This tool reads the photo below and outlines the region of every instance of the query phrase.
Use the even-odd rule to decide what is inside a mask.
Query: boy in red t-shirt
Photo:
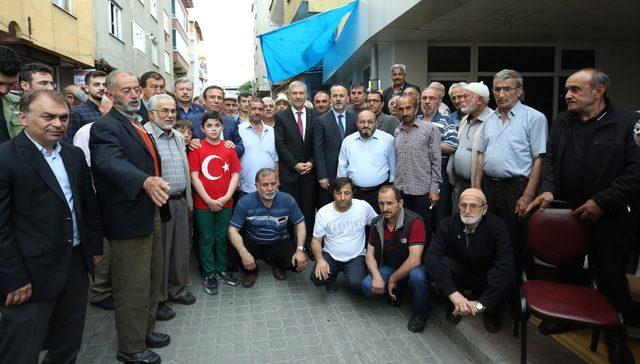
[[[194,213],[199,234],[200,264],[201,262],[204,289],[206,293],[213,295],[218,293],[218,278],[231,285],[237,285],[240,281],[230,273],[226,271],[228,242],[226,237],[233,206],[232,196],[239,183],[239,172],[241,168],[235,149],[225,147],[224,142],[221,138],[223,125],[218,112],[213,111],[204,113],[201,124],[201,129],[205,136],[200,148],[191,151],[188,156],[191,175],[191,183],[195,190],[194,199]]]

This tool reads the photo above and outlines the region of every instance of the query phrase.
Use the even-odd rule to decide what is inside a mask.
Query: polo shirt
[[[243,230],[245,236],[257,244],[273,244],[290,238],[288,231],[288,223],[290,222],[295,225],[305,220],[300,209],[292,196],[282,191],[277,191],[270,207],[265,206],[259,197],[258,192],[254,192],[246,195],[239,199],[235,207],[233,215],[230,221],[230,226]]]

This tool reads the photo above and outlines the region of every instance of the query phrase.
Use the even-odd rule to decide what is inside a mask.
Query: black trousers
[[[245,247],[254,258],[254,260],[267,259],[276,267],[283,270],[295,271],[295,267],[292,263],[292,258],[296,251],[296,244],[290,239],[284,240],[271,244],[259,244],[243,235],[243,242]],[[235,256],[237,266],[245,273],[258,273],[258,268],[256,264],[256,269],[250,271],[245,268],[239,255],[234,248]]]
[[[88,295],[88,274],[82,251],[78,248],[73,248],[72,261],[66,286],[57,297],[50,300],[39,302],[28,302],[18,305],[0,307],[0,363],[19,363],[29,364],[38,362],[39,355],[45,341],[47,342],[47,353],[42,363],[74,363],[81,346],[85,320]]]
[[[307,235],[307,242],[311,241],[310,240],[314,225],[317,199],[318,182],[315,173],[311,173],[300,176],[297,181],[281,181],[280,190],[289,194],[295,199],[304,216]]]
[[[453,282],[458,291],[469,290],[477,297],[481,296],[487,287],[487,274],[481,274],[465,267],[457,261],[448,257],[444,261],[449,268]],[[486,311],[490,314],[499,314],[504,304],[513,292],[512,287],[504,291],[502,300],[496,305],[486,307]],[[453,305],[450,301],[449,303],[453,308]]]
[[[430,203],[428,198],[428,194],[420,195],[410,195],[402,192],[402,198],[404,202],[404,206],[410,210],[417,213],[423,220],[425,228],[425,233],[426,243],[430,242],[432,229],[431,228],[431,216],[433,208],[430,209]]]
[[[497,180],[486,175],[482,181],[482,189],[487,199],[488,211],[502,218],[507,225],[514,254],[517,276],[519,280],[523,264],[522,260],[525,237],[523,221],[519,218],[515,212],[516,204],[517,200],[521,197],[527,185],[528,180],[523,178],[516,178],[504,180]]]
[[[370,204],[372,208],[376,211],[376,213],[380,214],[380,211],[378,201],[378,194],[380,189],[383,185],[389,183],[387,182],[382,184],[375,187],[363,188],[358,186],[354,186],[353,196],[354,198],[363,200]]]
[[[432,216],[432,225],[433,231],[437,230],[438,223],[443,219],[452,215],[452,193],[453,187],[450,183],[446,169],[448,159],[443,156],[443,160],[441,165],[441,169],[442,183],[439,184],[439,190],[440,188],[438,205],[435,208],[435,212]]]

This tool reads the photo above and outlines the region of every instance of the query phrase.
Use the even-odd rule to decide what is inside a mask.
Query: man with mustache
[[[111,273],[118,347],[117,360],[129,363],[160,363],[161,357],[149,349],[164,347],[170,344],[170,335],[154,332],[158,305],[161,295],[164,266],[160,211],[167,204],[171,186],[161,177],[161,162],[159,153],[151,138],[142,125],[142,119],[137,113],[141,105],[142,92],[135,76],[127,71],[113,71],[106,78],[106,96],[114,101],[110,112],[93,124],[90,131],[90,147],[92,162],[92,170],[99,207],[104,223],[103,227],[104,235],[109,241],[111,249]],[[166,220],[168,214],[162,213]]]
[[[508,226],[518,272],[522,264],[520,260],[522,256],[521,251],[524,243],[523,218],[528,205],[533,201],[539,183],[543,156],[546,151],[547,133],[547,121],[545,115],[519,101],[523,92],[523,77],[514,70],[505,69],[495,74],[493,80],[493,94],[498,108],[484,121],[484,129],[479,141],[475,178],[472,187],[481,188],[487,197],[489,204],[489,211],[502,218]]]
[[[607,96],[609,89],[609,77],[599,69],[583,69],[570,76],[565,83],[567,109],[555,118],[549,140],[547,153],[542,164],[541,194],[528,206],[527,211],[539,206],[544,210],[553,199],[568,202],[575,216],[587,224],[587,237],[589,244],[588,260],[595,268],[599,289],[609,300],[627,323],[631,315],[632,303],[625,270],[634,240],[634,228],[637,221],[630,207],[637,199],[637,192],[640,185],[640,149],[635,144],[632,136],[634,125],[640,117],[634,112],[615,108]],[[620,334],[605,332],[611,362],[628,362],[632,357],[624,340],[627,333]],[[575,267],[576,272],[582,269],[582,260]]]
[[[106,89],[105,84],[107,75],[105,72],[96,70],[90,72],[85,75],[85,83],[88,94],[88,99],[80,105],[71,108],[71,114],[69,122],[69,129],[67,132],[68,139],[73,140],[76,132],[84,125],[94,122],[102,116],[102,114],[99,109]]]
[[[244,273],[242,280],[242,287],[249,288],[254,286],[258,271],[256,259],[270,259],[275,279],[285,280],[284,270],[301,272],[307,267],[307,260],[303,250],[306,237],[305,218],[293,197],[287,193],[278,191],[278,177],[276,171],[270,168],[262,168],[255,174],[255,182],[257,191],[245,195],[238,200],[229,224],[228,237],[238,254],[238,265]],[[293,237],[289,232],[290,224],[294,227],[296,240],[294,245]]]
[[[435,282],[444,295],[450,300],[446,315],[448,321],[455,325],[466,315],[482,312],[485,329],[493,334],[501,329],[500,313],[502,305],[509,296],[515,281],[515,271],[513,254],[506,225],[500,218],[488,212],[486,197],[480,190],[471,188],[464,191],[461,195],[459,205],[459,214],[444,219],[439,225],[436,234],[425,255],[426,268],[429,275]],[[475,296],[474,300],[467,298],[461,293],[465,290],[471,290]]]

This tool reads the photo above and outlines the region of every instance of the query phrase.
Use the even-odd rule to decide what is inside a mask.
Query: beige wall
[[[9,23],[14,22],[18,24],[21,32],[18,37],[32,43],[36,47],[50,51],[86,66],[94,66],[93,47],[94,43],[93,32],[93,14],[92,1],[72,1],[73,7],[70,14],[54,5],[51,1],[35,0],[12,1],[1,8],[0,14],[0,31],[9,32]],[[31,18],[31,34],[29,34],[28,18]],[[7,4],[10,1],[2,1]]]
[[[352,1],[353,0],[308,0],[308,11],[311,13],[316,13],[325,11],[334,8]],[[303,1],[304,0],[293,0],[287,1],[285,0],[284,9],[284,24],[290,24],[295,15]]]

